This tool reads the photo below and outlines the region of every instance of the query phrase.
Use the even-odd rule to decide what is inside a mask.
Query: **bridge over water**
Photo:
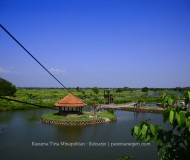
[[[110,109],[108,108],[112,109],[123,108],[130,106],[133,106],[137,103],[133,102],[129,102],[131,103],[121,104],[117,104],[119,105],[113,104],[103,104],[99,107],[101,108],[104,109]]]

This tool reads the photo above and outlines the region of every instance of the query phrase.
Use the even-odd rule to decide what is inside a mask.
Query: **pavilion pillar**
[[[59,113],[63,112],[62,111],[62,107],[59,107]]]

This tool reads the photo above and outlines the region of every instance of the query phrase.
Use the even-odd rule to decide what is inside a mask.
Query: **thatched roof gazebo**
[[[86,104],[81,100],[77,97],[70,93],[58,102],[54,104],[55,107],[59,107],[59,113],[66,112],[82,112],[82,108],[87,105],[88,104]],[[63,107],[63,111],[62,109]]]

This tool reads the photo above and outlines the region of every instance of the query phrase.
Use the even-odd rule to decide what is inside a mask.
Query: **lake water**
[[[45,125],[40,122],[40,118],[43,114],[49,112],[53,112],[50,110],[40,110],[34,110],[26,111],[4,112],[0,112],[0,128],[4,128],[0,136],[0,156],[1,160],[12,160],[16,159],[23,160],[28,159],[26,160],[42,159],[49,160],[56,159],[71,160],[75,159],[80,160],[116,160],[123,155],[129,155],[134,157],[138,160],[157,160],[157,149],[155,145],[151,143],[151,146],[142,147],[138,146],[133,147],[129,146],[120,146],[110,147],[111,143],[136,143],[135,139],[130,135],[130,131],[132,127],[142,120],[148,119],[152,119],[152,123],[162,125],[162,116],[157,114],[150,114],[136,113],[124,111],[117,111],[114,113],[118,116],[118,120],[115,122],[108,123],[91,126],[63,126]],[[40,147],[32,146],[32,142],[37,143],[46,143],[50,144],[49,142],[59,143],[64,142],[69,142],[71,143],[78,142],[86,145],[84,146],[77,146],[73,147],[65,146],[44,146]],[[101,143],[105,143],[107,145],[102,147],[98,146],[89,146],[89,142]]]

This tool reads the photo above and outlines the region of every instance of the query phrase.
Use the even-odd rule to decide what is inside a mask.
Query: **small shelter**
[[[63,112],[82,112],[82,108],[87,105],[88,104],[86,104],[81,100],[77,97],[70,93],[58,102],[54,104],[55,107],[59,107],[59,111],[60,113]],[[63,107],[63,111],[62,109]]]

